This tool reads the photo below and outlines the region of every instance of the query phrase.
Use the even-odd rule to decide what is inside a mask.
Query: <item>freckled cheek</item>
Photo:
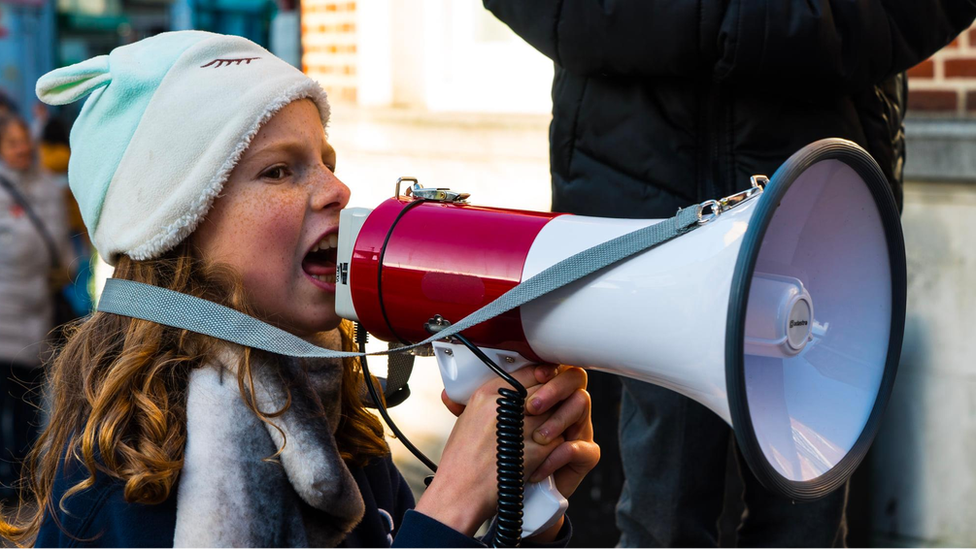
[[[295,208],[277,207],[273,204],[268,204],[269,208],[261,208],[241,216],[239,220],[241,240],[238,245],[247,252],[240,255],[244,264],[240,266],[245,277],[245,284],[256,289],[272,290],[277,287],[281,291],[299,273],[302,250],[299,250],[301,243],[302,215]]]

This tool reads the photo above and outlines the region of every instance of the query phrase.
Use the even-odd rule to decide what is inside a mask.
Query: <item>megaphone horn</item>
[[[513,365],[542,361],[600,370],[668,387],[705,405],[732,425],[746,461],[764,487],[800,502],[820,498],[846,481],[863,458],[876,433],[894,381],[904,330],[906,281],[905,254],[899,214],[884,175],[869,154],[852,142],[831,138],[808,145],[789,158],[768,181],[755,177],[752,189],[704,205],[700,227],[658,247],[645,251],[464,332],[471,341]],[[388,341],[417,342],[426,338],[425,323],[436,314],[457,322],[524,280],[579,251],[662,220],[601,218],[481,207],[468,204],[460,193],[414,186],[412,196],[394,196],[373,209],[351,208],[341,213],[336,308],[340,315],[360,322],[374,335]],[[460,401],[480,377],[460,373],[459,354],[438,343],[438,357],[449,395]]]

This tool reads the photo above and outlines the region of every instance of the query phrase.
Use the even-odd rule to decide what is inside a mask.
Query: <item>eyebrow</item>
[[[300,141],[286,141],[261,147],[248,156],[253,158],[266,153],[286,152],[293,153],[297,153],[304,152],[305,144]],[[326,142],[324,142],[323,156],[330,156],[335,154],[334,148]]]
[[[273,154],[277,152],[284,152],[293,154],[305,152],[305,141],[299,140],[289,140],[291,141],[278,142],[258,148],[249,155],[252,159],[265,154]],[[335,150],[323,134],[322,139],[322,157],[326,158],[335,156]]]

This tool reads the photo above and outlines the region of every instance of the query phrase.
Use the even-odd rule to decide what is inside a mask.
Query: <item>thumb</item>
[[[462,404],[457,403],[451,400],[447,395],[446,390],[442,390],[441,397],[443,403],[453,415],[458,416],[465,410],[466,406]]]

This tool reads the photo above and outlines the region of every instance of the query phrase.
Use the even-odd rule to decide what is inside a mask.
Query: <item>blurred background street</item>
[[[372,207],[392,195],[397,176],[416,176],[424,186],[448,187],[471,194],[472,204],[548,211],[550,202],[548,126],[553,65],[474,1],[409,0],[62,0],[0,0],[0,93],[32,124],[57,116],[70,125],[80,104],[45,114],[35,109],[34,83],[41,74],[163,31],[193,28],[247,36],[316,78],[328,91],[333,108],[328,136],[338,155],[337,174],[353,191],[351,206]],[[904,224],[908,256],[908,319],[900,372],[882,431],[854,481],[848,509],[851,546],[976,546],[976,333],[973,312],[976,308],[976,67],[976,27],[910,72]],[[455,418],[440,404],[441,384],[433,358],[420,358],[410,383],[412,397],[390,412],[403,431],[432,458],[437,459]],[[390,441],[396,461],[419,494],[426,471],[396,440]],[[95,294],[112,271],[100,262],[89,286]]]

